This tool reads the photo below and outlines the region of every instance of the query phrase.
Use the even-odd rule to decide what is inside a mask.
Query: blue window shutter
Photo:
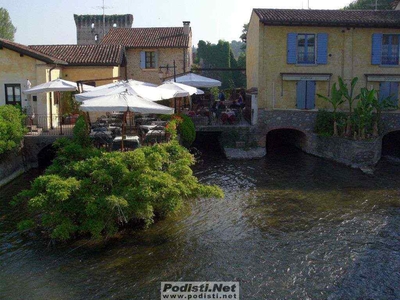
[[[307,81],[302,80],[297,82],[297,95],[296,93],[297,99],[296,103],[297,109],[305,109],[306,97]]]
[[[141,51],[140,54],[140,66],[143,70],[144,69],[146,68],[146,64],[145,51]]]
[[[314,81],[306,81],[307,90],[306,91],[306,99],[305,108],[308,109],[314,109],[315,107],[315,98],[316,86],[316,82]]]
[[[297,38],[297,34],[295,33],[288,33],[287,38],[287,63],[290,64],[295,64],[297,61]]]
[[[393,105],[398,105],[399,95],[399,83],[397,82],[391,82],[390,91],[391,98]]]
[[[320,33],[318,34],[317,35],[317,64],[327,64],[328,44],[328,34],[326,33]]]
[[[390,95],[390,82],[381,82],[380,84],[379,97],[379,101],[381,101],[386,98]]]
[[[379,65],[381,64],[382,50],[382,42],[383,34],[379,33],[374,33],[372,36],[372,54],[371,63],[374,65]]]

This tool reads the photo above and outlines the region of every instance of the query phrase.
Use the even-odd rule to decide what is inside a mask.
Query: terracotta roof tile
[[[20,44],[4,39],[0,39],[0,47],[3,47],[17,52],[21,54],[26,55],[39,60],[43,61],[47,63],[62,64],[66,65],[68,63],[67,62],[63,60],[49,54],[46,54],[30,48],[24,45]]]
[[[183,31],[183,27],[165,27],[161,28],[115,28],[111,29],[101,42],[101,44],[107,44],[122,45],[129,48],[185,48],[189,47],[189,35],[185,35]]]
[[[292,26],[301,25],[308,26],[351,27],[363,27],[386,28],[400,28],[400,11],[392,10],[382,10],[378,11],[368,10],[305,10],[283,9],[254,9],[254,11],[265,25],[281,25]]]
[[[67,61],[69,65],[118,65],[122,63],[124,50],[123,46],[113,45],[31,45],[29,48],[36,51],[59,58],[60,59]]]

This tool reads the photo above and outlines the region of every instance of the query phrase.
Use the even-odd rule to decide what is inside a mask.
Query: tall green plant
[[[377,93],[375,89],[369,90],[366,88],[362,88],[360,95],[360,101],[357,102],[357,106],[355,109],[355,121],[357,125],[357,132],[356,134],[359,139],[365,139],[372,121],[373,117],[373,108],[374,110],[373,104],[376,99]]]
[[[360,98],[360,94],[353,96],[354,94],[354,89],[358,81],[358,77],[353,78],[350,85],[350,90],[348,89],[347,84],[344,83],[343,79],[339,76],[338,80],[339,82],[339,87],[342,94],[349,104],[349,114],[347,119],[346,130],[346,135],[350,137],[352,130],[352,121],[353,105],[354,101],[359,99]]]
[[[344,103],[343,95],[341,89],[337,87],[336,83],[332,85],[330,98],[327,97],[323,95],[317,94],[317,96],[328,102],[332,105],[333,109],[333,117],[334,121],[333,126],[334,136],[338,136],[337,123],[337,110],[340,105]]]

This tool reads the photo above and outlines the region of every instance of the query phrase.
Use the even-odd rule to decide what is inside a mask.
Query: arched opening
[[[306,135],[302,132],[298,130],[294,129],[288,129],[278,129],[272,130],[267,134],[266,141],[266,145],[267,153],[281,152],[282,150],[286,150],[303,149],[306,145],[307,139]]]
[[[51,165],[52,162],[56,155],[56,149],[52,146],[54,145],[50,144],[42,149],[38,154],[37,156],[38,158],[38,167],[41,168],[46,168]]]
[[[223,150],[221,147],[219,139],[220,139],[221,133],[222,132],[196,132],[196,138],[195,140],[191,146],[192,148],[196,148],[203,156],[223,156]]]
[[[387,134],[383,137],[382,144],[382,156],[385,157],[390,157],[398,159],[400,159],[400,130],[396,131],[394,131]]]

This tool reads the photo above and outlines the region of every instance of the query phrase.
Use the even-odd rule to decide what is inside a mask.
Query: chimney
[[[189,35],[190,29],[190,21],[183,21],[183,29],[184,35]]]

